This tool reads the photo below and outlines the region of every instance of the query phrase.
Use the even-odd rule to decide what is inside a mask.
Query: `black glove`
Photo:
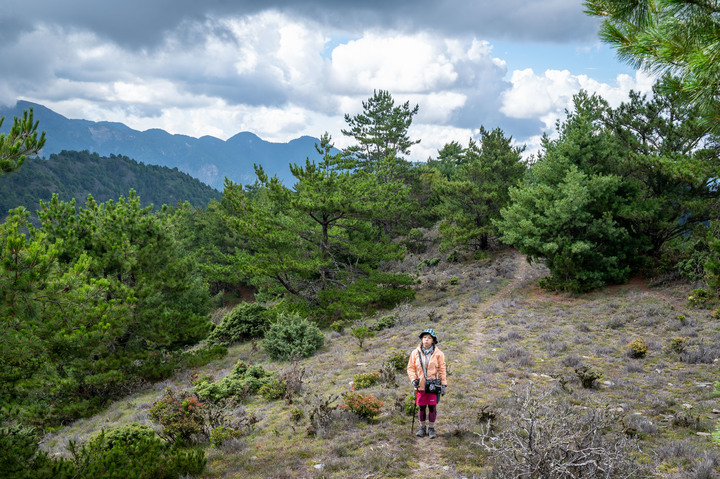
[[[412,381],[413,387],[417,389],[419,386],[419,378],[416,378],[416,379]]]
[[[443,396],[447,393],[446,392],[447,385],[441,385],[441,393]]]

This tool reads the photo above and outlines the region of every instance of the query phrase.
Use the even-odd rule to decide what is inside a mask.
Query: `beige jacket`
[[[441,378],[441,385],[447,385],[446,369],[446,365],[444,353],[435,344],[435,349],[430,358],[429,365],[426,361],[426,357],[424,354],[422,360],[427,366],[427,379]],[[423,373],[423,369],[419,357],[422,354],[420,346],[411,352],[407,368],[407,373],[411,382],[416,379],[420,379],[418,390],[425,391],[425,379]]]

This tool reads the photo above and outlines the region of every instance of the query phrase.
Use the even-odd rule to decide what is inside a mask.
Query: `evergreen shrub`
[[[307,320],[296,315],[280,317],[268,330],[262,343],[264,349],[271,358],[277,360],[287,360],[295,358],[306,358],[311,356],[324,345],[324,336],[320,329]]]
[[[635,358],[642,358],[646,356],[648,349],[647,345],[644,340],[644,339],[640,338],[632,341],[628,344],[628,353],[630,357]]]
[[[401,371],[406,370],[409,358],[407,354],[400,351],[390,352],[390,355],[386,358],[386,362],[392,365],[396,371],[400,372]]]
[[[75,478],[94,479],[99,477],[113,479],[137,478],[142,479],[174,479],[181,476],[201,474],[206,464],[206,459],[202,450],[181,450],[156,437],[142,437],[130,443],[117,440],[111,447],[102,439],[78,449],[72,442],[70,448],[73,459],[59,461],[54,472],[54,478]]]
[[[107,450],[111,449],[117,445],[131,445],[142,440],[155,439],[156,435],[153,429],[149,426],[141,424],[134,423],[126,425],[103,430],[89,439],[86,444],[87,447],[98,450]]]
[[[351,336],[357,339],[360,348],[362,348],[365,340],[369,338],[374,337],[374,333],[369,327],[365,326],[356,326],[351,329]]]
[[[575,368],[575,372],[581,382],[583,388],[590,389],[594,388],[598,380],[602,377],[602,373],[596,369],[589,367],[585,365],[582,365]]]
[[[285,397],[287,389],[287,383],[275,377],[266,382],[259,390],[259,393],[264,399],[269,400],[276,400]]]
[[[52,462],[45,453],[39,450],[38,443],[40,438],[35,428],[18,425],[0,428],[0,477],[26,479],[38,477],[51,477],[50,473]]]
[[[253,339],[262,338],[270,325],[272,317],[272,313],[265,307],[257,303],[243,302],[237,306],[225,316],[219,325],[208,335],[208,340],[215,343],[226,346],[236,343]]]
[[[378,319],[373,327],[374,331],[380,331],[384,329],[388,329],[395,326],[395,319],[396,319],[394,315],[388,315]]]
[[[374,385],[378,382],[380,378],[380,374],[376,372],[372,372],[370,373],[362,373],[354,375],[353,380],[353,387],[357,389],[362,389],[370,387]]]
[[[214,382],[211,375],[207,375],[200,378],[194,383],[194,391],[200,398],[214,402],[218,402],[224,399],[232,398],[238,400],[243,399],[249,395],[258,392],[263,386],[274,378],[274,373],[267,372],[260,366],[252,366],[240,360],[228,375],[220,381]]]

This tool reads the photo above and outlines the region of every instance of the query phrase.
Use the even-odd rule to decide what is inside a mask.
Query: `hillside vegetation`
[[[198,379],[208,374],[217,380],[227,376],[239,360],[291,378],[302,374],[302,388],[288,399],[267,400],[260,394],[246,395],[241,415],[254,415],[258,421],[247,435],[205,448],[208,465],[202,477],[414,477],[423,473],[446,478],[485,477],[493,468],[529,467],[557,447],[604,447],[587,456],[613,471],[612,477],[715,478],[720,466],[720,449],[709,437],[718,419],[717,360],[720,355],[720,322],[706,310],[687,306],[687,286],[647,287],[643,280],[581,296],[551,295],[536,287],[536,280],[548,271],[528,264],[519,253],[507,249],[478,262],[448,263],[443,260],[432,268],[420,268],[417,300],[361,321],[376,332],[361,348],[350,332],[326,332],[325,346],[312,357],[294,362],[272,360],[249,341],[231,347],[227,357],[200,368],[182,371],[169,380],[112,405],[104,413],[44,437],[43,449],[64,455],[69,440],[82,441],[103,429],[137,422],[162,429],[147,418],[151,407],[169,387],[179,396],[190,394]],[[403,372],[387,367],[388,360],[399,354],[404,361],[417,343],[417,333],[430,326],[436,329],[449,362],[448,394],[439,402],[438,439],[432,444],[411,434],[411,417],[405,412],[411,389]],[[382,400],[380,415],[367,420],[339,407],[359,373],[378,373],[377,383],[356,391]],[[598,379],[584,388],[578,371],[587,366],[598,373]],[[643,357],[632,357],[630,343],[643,339],[648,351]],[[406,262],[413,267],[438,256],[435,249]],[[535,444],[522,433],[530,416],[535,420]],[[602,435],[588,443],[588,430]],[[599,473],[579,477],[607,477]]]
[[[144,205],[152,204],[159,208],[163,205],[173,206],[186,201],[195,206],[205,208],[211,201],[221,198],[219,192],[184,173],[165,167],[143,164],[124,156],[103,157],[95,153],[70,151],[54,154],[47,160],[29,158],[22,167],[11,174],[5,176],[0,184],[0,210],[5,215],[10,209],[22,206],[34,213],[39,207],[41,201],[49,201],[54,193],[62,200],[67,201],[74,199],[83,203],[91,194],[99,203],[125,195],[133,188],[142,199]]]

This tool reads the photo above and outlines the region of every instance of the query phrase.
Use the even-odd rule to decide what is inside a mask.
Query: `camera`
[[[430,393],[440,393],[442,388],[441,383],[441,379],[427,379],[426,382],[425,392]]]

